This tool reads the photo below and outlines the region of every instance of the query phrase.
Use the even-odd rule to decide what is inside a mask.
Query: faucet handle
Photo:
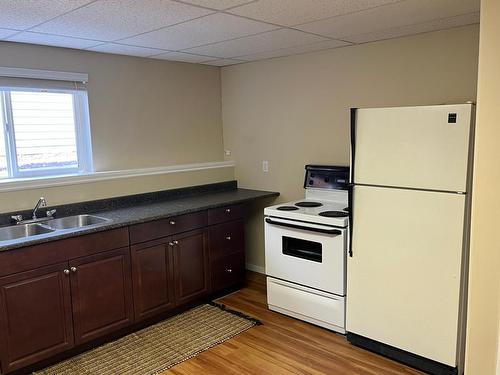
[[[52,210],[47,210],[46,212],[46,216],[49,217],[53,217],[57,210],[55,209],[50,209]]]
[[[14,222],[18,223],[22,221],[23,220],[23,216],[19,214],[20,215],[12,215],[11,218]]]

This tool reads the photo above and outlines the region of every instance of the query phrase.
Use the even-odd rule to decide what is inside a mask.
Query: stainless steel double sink
[[[38,223],[21,224],[0,228],[0,241],[7,241],[30,237],[45,234],[52,233],[59,231],[74,229],[80,229],[85,227],[96,226],[111,222],[113,220],[92,215],[85,214],[81,215],[78,215],[55,219],[51,219]]]

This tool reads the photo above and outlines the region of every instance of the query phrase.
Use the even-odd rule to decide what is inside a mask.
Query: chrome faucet
[[[46,207],[47,205],[46,201],[44,197],[40,197],[40,198],[36,204],[33,210],[32,217],[33,220],[36,220],[37,218],[37,212],[40,207]]]

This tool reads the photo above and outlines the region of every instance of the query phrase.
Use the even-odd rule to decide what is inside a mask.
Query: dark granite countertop
[[[72,214],[91,214],[112,220],[101,225],[72,229],[60,230],[50,233],[6,241],[0,241],[0,251],[4,251],[51,241],[72,237],[118,228],[140,223],[202,210],[240,203],[247,203],[259,199],[275,197],[279,196],[279,192],[274,192],[244,189],[236,188],[235,181],[233,185],[223,184],[206,185],[209,189],[188,190],[192,188],[174,190],[178,194],[167,194],[163,199],[151,200],[151,193],[133,196],[129,197],[139,197],[148,196],[148,199],[130,199],[124,204],[123,197],[117,198],[123,200],[119,206],[112,200],[107,200],[109,208],[98,207],[92,202],[77,203],[78,209],[73,208],[65,212]],[[187,190],[186,195],[181,194],[183,190]],[[221,186],[220,190],[212,186]],[[70,216],[63,214],[56,217]]]

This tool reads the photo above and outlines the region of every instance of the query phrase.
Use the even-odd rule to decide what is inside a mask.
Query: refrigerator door
[[[434,190],[461,192],[466,192],[467,171],[469,152],[469,139],[471,130],[473,107],[472,103],[461,105],[451,105],[387,108],[360,109],[356,110],[353,133],[354,137],[354,169],[353,173],[354,183],[383,186],[405,187]]]
[[[359,186],[354,187],[352,257],[348,257],[347,284],[347,331],[381,342],[386,344],[455,367],[457,358],[457,340],[459,317],[460,280],[463,237],[465,196],[458,194]]]

